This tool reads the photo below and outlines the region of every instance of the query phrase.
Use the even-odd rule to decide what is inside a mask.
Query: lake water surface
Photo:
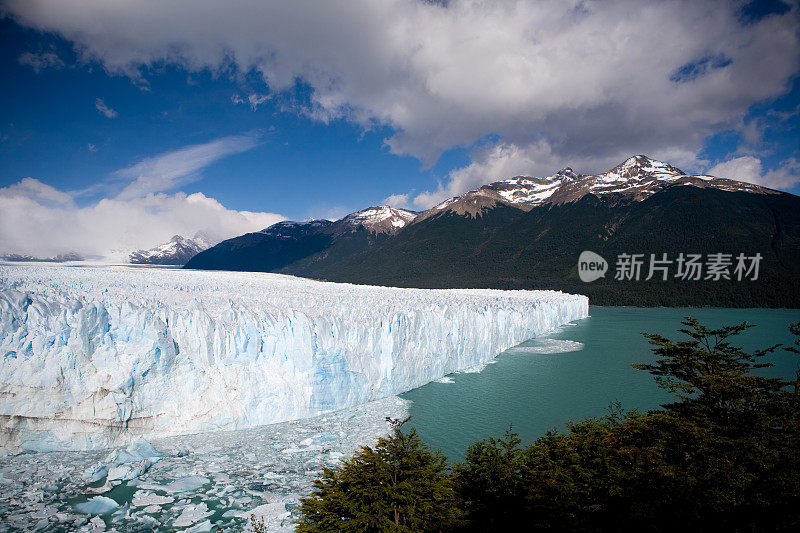
[[[631,363],[654,361],[649,344],[640,332],[658,333],[673,339],[686,338],[677,332],[683,317],[692,315],[708,326],[717,327],[746,321],[757,325],[735,339],[734,343],[750,350],[781,343],[790,344],[794,341],[788,330],[788,324],[800,321],[800,310],[762,309],[711,309],[591,307],[589,318],[575,322],[544,338],[530,341],[504,353],[480,372],[453,374],[447,378],[410,391],[400,396],[413,402],[410,407],[411,423],[427,443],[441,450],[450,460],[461,460],[469,444],[489,436],[500,436],[510,426],[528,443],[553,428],[563,428],[567,421],[605,414],[610,403],[619,401],[624,409],[652,410],[672,397],[656,385],[649,373],[633,369]],[[793,376],[800,357],[778,349],[772,359],[776,366],[765,370],[769,375]]]

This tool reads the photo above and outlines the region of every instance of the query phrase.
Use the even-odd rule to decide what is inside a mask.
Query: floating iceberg
[[[37,530],[61,532],[140,531],[215,531],[217,527],[224,531],[252,531],[247,527],[252,515],[262,519],[270,533],[293,532],[299,498],[311,491],[313,482],[325,467],[334,468],[362,446],[374,446],[377,439],[391,430],[386,418],[403,419],[408,416],[409,401],[394,396],[355,407],[301,420],[231,431],[219,431],[154,439],[152,445],[138,438],[132,444],[112,451],[104,450],[28,453],[0,457],[0,532]],[[90,483],[84,473],[94,471],[97,464],[105,465],[151,457],[155,451],[159,460],[136,478],[128,480],[116,490],[98,496],[94,491],[102,481]],[[213,515],[201,518],[209,510]]]
[[[75,506],[78,511],[82,513],[95,515],[108,513],[118,508],[119,504],[114,500],[110,498],[102,496],[96,496],[84,503],[79,504]]]
[[[118,446],[140,435],[147,438],[222,429],[230,430],[302,418],[398,394],[454,372],[483,365],[501,351],[589,314],[587,297],[550,291],[445,290],[402,289],[321,282],[273,274],[187,271],[122,267],[91,267],[0,265],[0,443],[6,451],[84,449]]]
[[[513,354],[552,354],[579,351],[584,349],[584,344],[576,341],[545,338],[537,339],[530,343],[510,348],[506,353]]]

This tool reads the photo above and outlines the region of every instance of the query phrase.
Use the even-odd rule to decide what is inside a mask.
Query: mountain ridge
[[[347,231],[334,230],[344,221],[324,222],[327,232],[315,231],[312,225],[320,222],[292,223],[297,231],[303,227],[308,234],[295,240],[294,254],[281,253],[275,238],[262,239],[243,254],[245,241],[255,241],[252,233],[219,244],[225,250],[203,252],[188,262],[186,268],[272,271],[312,278],[366,284],[430,288],[475,288],[555,289],[587,294],[596,305],[673,305],[772,306],[797,307],[800,303],[800,197],[748,183],[701,175],[688,175],[673,166],[637,155],[603,174],[579,175],[567,168],[545,178],[518,177],[496,181],[448,200],[410,218],[405,226],[392,233],[376,233],[356,224]],[[763,280],[749,284],[703,282],[627,283],[604,279],[588,284],[577,279],[577,258],[583,249],[598,252],[613,265],[618,253],[761,253],[765,258]],[[281,257],[279,261],[266,262],[253,259],[254,255],[270,253]]]

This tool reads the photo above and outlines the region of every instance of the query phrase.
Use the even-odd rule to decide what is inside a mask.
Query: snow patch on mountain
[[[551,176],[543,177],[519,176],[494,182],[478,189],[444,201],[428,211],[418,216],[417,220],[423,220],[444,211],[450,211],[460,214],[476,215],[483,209],[501,203],[527,210],[546,203],[560,204],[575,201],[588,194],[600,196],[617,195],[621,198],[640,201],[671,186],[682,186],[709,187],[729,191],[740,191],[764,194],[777,194],[777,191],[748,183],[705,175],[688,175],[679,169],[668,164],[642,155],[636,155],[603,174],[577,175],[569,166]]]
[[[412,221],[417,216],[416,212],[406,210],[387,206],[375,206],[348,215],[342,219],[343,223],[356,227],[360,226],[374,233],[393,233],[402,228]]]
[[[131,253],[128,259],[131,264],[179,265],[183,265],[198,253],[213,246],[217,242],[203,233],[199,232],[192,238],[188,238],[177,235],[173,236],[168,242],[157,246],[148,250],[139,250]]]

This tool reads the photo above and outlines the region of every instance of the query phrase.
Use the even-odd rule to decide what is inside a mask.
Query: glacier
[[[23,450],[42,451],[96,449],[122,445],[135,439],[239,429],[304,418],[392,396],[462,370],[482,366],[506,349],[548,332],[565,323],[588,316],[588,298],[554,291],[444,290],[394,288],[322,282],[276,274],[197,271],[119,266],[18,265],[0,265],[0,447],[7,453]]]

